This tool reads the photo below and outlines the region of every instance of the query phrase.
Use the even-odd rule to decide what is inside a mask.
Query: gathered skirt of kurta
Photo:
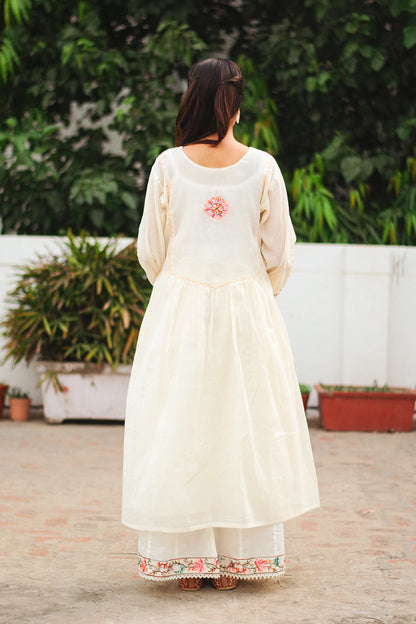
[[[143,532],[183,533],[217,528],[246,529],[280,523],[319,506],[318,488],[306,420],[287,331],[275,300],[291,270],[295,238],[289,215],[286,193],[278,165],[268,154],[251,148],[237,164],[220,169],[206,169],[189,160],[181,148],[171,148],[159,156],[151,172],[138,239],[138,257],[154,288],[141,326],[127,394],[124,446],[122,523]]]

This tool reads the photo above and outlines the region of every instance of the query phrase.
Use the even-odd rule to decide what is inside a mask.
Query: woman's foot
[[[220,576],[219,578],[215,578],[211,579],[212,581],[213,586],[218,590],[229,590],[233,589],[237,586],[238,582],[238,580],[239,579],[228,576]]]
[[[186,591],[195,591],[200,590],[203,584],[203,578],[183,578],[178,580],[179,584],[179,588]]]

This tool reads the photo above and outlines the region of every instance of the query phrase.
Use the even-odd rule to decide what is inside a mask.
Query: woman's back
[[[280,290],[287,276],[295,237],[289,216],[286,193],[282,176],[275,160],[267,153],[251,147],[232,165],[221,167],[206,167],[192,161],[181,146],[164,151],[158,158],[150,176],[148,199],[138,241],[138,253],[141,264],[151,272],[157,264],[157,274],[166,274],[215,288],[244,280],[258,278],[270,289],[267,272],[279,270],[272,285],[275,293]],[[157,246],[159,240],[160,263],[154,252]],[[148,227],[145,222],[153,217],[154,222]],[[154,234],[149,241],[149,232]],[[215,154],[216,148],[209,148]]]
[[[182,148],[172,148],[159,157],[168,197],[166,209],[169,229],[168,262],[165,270],[176,276],[216,287],[230,282],[256,277],[262,269],[258,236],[262,190],[267,168],[271,166],[272,158],[260,150],[250,149],[233,165],[219,168],[209,168],[197,164],[186,155]]]

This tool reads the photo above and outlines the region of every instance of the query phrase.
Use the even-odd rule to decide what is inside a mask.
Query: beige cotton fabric
[[[283,288],[292,267],[295,235],[290,219],[286,191],[280,169],[271,155],[251,147],[238,163],[225,168],[207,168],[192,162],[179,147],[164,151],[154,163],[149,180],[143,216],[138,233],[138,258],[154,288],[141,326],[127,394],[124,446],[122,523],[143,531],[181,532],[213,527],[246,528],[279,523],[319,506],[318,489],[308,430],[288,335],[274,296]]]

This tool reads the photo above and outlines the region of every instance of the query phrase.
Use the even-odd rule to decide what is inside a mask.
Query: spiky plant
[[[48,258],[38,256],[38,260],[20,268],[17,284],[8,294],[6,301],[10,306],[5,318],[0,324],[3,329],[2,335],[6,338],[4,362],[11,358],[16,365],[22,359],[28,363],[33,360],[92,362],[101,365],[107,362],[115,368],[120,364],[132,363],[141,322],[151,291],[151,287],[137,260],[135,242],[118,251],[118,237],[111,238],[104,245],[84,231],[78,238],[69,230],[67,239],[62,245],[61,253]]]

